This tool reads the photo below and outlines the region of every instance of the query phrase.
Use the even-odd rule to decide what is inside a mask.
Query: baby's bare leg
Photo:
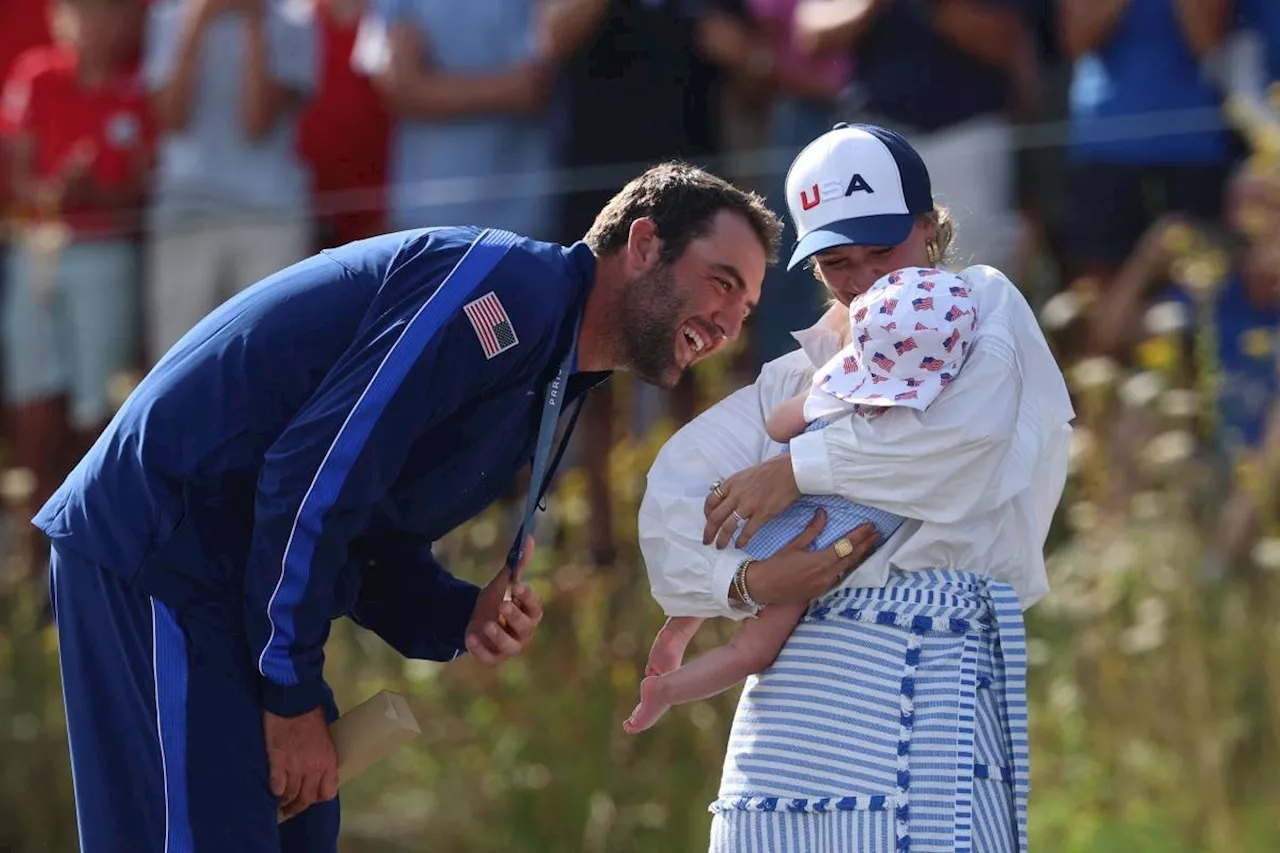
[[[704,620],[697,617],[670,617],[657,634],[652,646],[645,672],[646,676],[661,675],[676,669],[681,665],[686,649]]]
[[[807,607],[805,603],[770,606],[756,619],[746,621],[729,643],[711,650],[680,668],[660,676],[645,678],[641,685],[642,700],[623,727],[630,733],[636,733],[652,726],[672,706],[705,699],[727,690],[747,677],[768,667],[774,660]]]

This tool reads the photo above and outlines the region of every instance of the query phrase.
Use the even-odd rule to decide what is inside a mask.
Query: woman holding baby
[[[1023,611],[1047,592],[1043,544],[1065,482],[1072,409],[1062,377],[1027,303],[1002,273],[979,265],[954,274],[938,270],[952,238],[948,215],[934,204],[927,167],[902,136],[879,127],[839,125],[804,149],[787,174],[787,200],[799,238],[789,264],[810,263],[837,303],[814,327],[795,334],[801,349],[766,365],[755,383],[723,400],[675,434],[654,462],[641,510],[640,535],[654,595],[670,618],[655,641],[639,707],[625,726],[634,733],[653,725],[669,705],[706,698],[747,678],[732,728],[710,835],[712,853],[864,853],[1025,850],[1028,764]],[[682,666],[685,647],[702,619],[718,616],[744,621],[732,642]],[[804,549],[831,549],[833,572],[787,575]]]

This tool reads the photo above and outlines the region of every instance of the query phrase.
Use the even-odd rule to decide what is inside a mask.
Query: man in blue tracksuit
[[[159,361],[34,522],[53,540],[52,582],[82,850],[94,853],[335,851],[338,827],[335,757],[325,724],[338,714],[321,672],[330,620],[347,615],[409,657],[447,661],[466,651],[491,666],[521,652],[541,618],[541,601],[512,575],[520,548],[484,589],[455,578],[433,558],[431,543],[493,502],[533,457],[535,499],[550,477],[550,438],[558,413],[617,368],[670,388],[687,367],[737,337],[776,246],[778,223],[760,200],[692,167],[656,166],[626,186],[602,212],[583,242],[567,248],[470,226],[393,233],[325,252],[269,277],[216,309]],[[277,826],[277,808],[297,817]]]

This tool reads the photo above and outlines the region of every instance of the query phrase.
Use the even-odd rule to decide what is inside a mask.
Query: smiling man
[[[346,614],[408,657],[449,661],[466,651],[491,666],[520,653],[542,618],[541,602],[518,577],[532,543],[520,529],[507,562],[483,590],[451,576],[432,555],[431,543],[488,506],[533,458],[534,477],[526,524],[554,469],[551,437],[562,407],[579,401],[614,369],[665,387],[738,336],[775,250],[781,225],[760,199],[693,167],[666,163],[648,170],[610,200],[583,241],[568,248],[471,226],[391,233],[324,252],[261,281],[215,310],[167,352],[34,521],[53,540],[53,593],[83,850],[335,851],[338,831],[335,754],[326,725],[338,714],[322,673],[330,621]],[[292,818],[276,829],[277,808]]]

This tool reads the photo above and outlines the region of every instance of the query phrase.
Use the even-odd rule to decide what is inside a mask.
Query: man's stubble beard
[[[629,283],[624,299],[619,303],[616,330],[622,364],[642,381],[664,388],[675,387],[683,372],[675,360],[676,332],[685,302],[677,296],[674,277],[669,265],[662,264]]]

